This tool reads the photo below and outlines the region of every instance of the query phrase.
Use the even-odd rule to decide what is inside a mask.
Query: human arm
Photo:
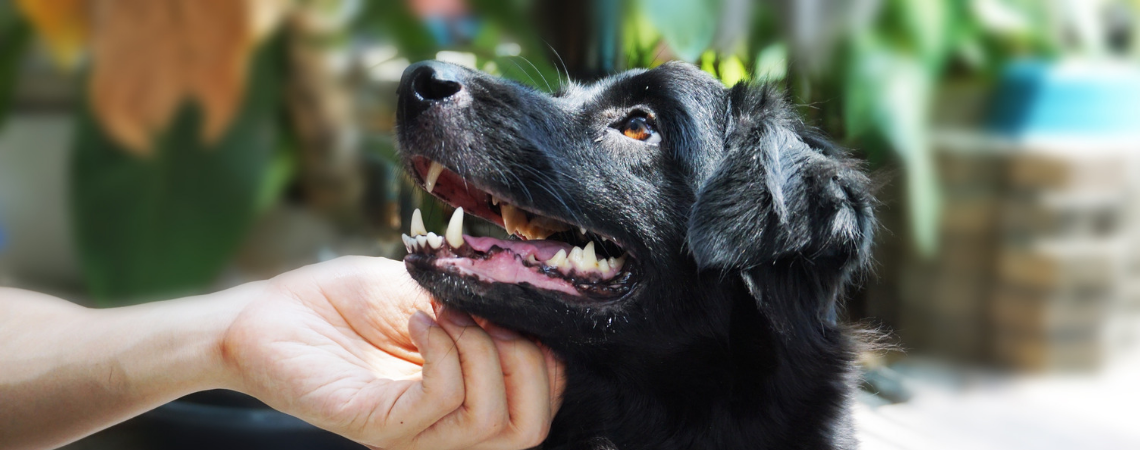
[[[489,325],[495,339],[476,326],[455,326],[469,317],[446,311],[438,324],[422,313],[409,322],[408,317],[417,309],[430,311],[428,298],[406,274],[401,263],[377,258],[352,257],[311,266],[275,278],[200,297],[104,310],[85,309],[49,296],[11,289],[0,290],[0,448],[36,448],[62,445],[191,392],[219,387],[249,393],[273,407],[365,444],[398,448],[523,448],[544,435],[557,404],[554,360],[531,342]]]

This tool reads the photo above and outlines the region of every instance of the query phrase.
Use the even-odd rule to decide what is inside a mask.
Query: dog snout
[[[427,104],[446,100],[454,96],[463,89],[464,73],[459,66],[436,61],[424,61],[410,66],[406,69],[401,81],[400,92],[408,94],[414,101]]]

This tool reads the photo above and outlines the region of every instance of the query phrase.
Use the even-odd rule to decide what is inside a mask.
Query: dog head
[[[552,96],[513,82],[445,63],[425,62],[408,67],[399,86],[398,140],[410,174],[429,192],[465,212],[504,227],[514,239],[430,235],[404,238],[410,254],[404,259],[413,277],[443,303],[542,338],[549,345],[565,348],[611,343],[658,342],[717,328],[733,305],[724,298],[744,293],[762,305],[768,284],[789,283],[820,294],[793,307],[810,315],[830,320],[841,285],[867,258],[873,226],[868,180],[851,159],[804,126],[778,92],[760,85],[729,88],[690,65],[672,62],[651,70],[631,70],[587,86],[569,85]]]

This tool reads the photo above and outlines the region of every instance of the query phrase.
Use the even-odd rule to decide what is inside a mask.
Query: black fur
[[[405,156],[427,156],[456,171],[465,179],[520,206],[613,236],[636,258],[637,285],[623,298],[598,302],[575,301],[520,285],[482,284],[436,272],[410,258],[407,263],[414,277],[446,304],[536,336],[564,359],[569,373],[565,398],[544,448],[641,449],[834,449],[855,447],[848,412],[854,342],[836,320],[837,303],[847,282],[866,263],[874,226],[869,182],[854,160],[803,125],[778,90],[761,85],[739,85],[730,89],[688,64],[670,63],[655,69],[625,72],[589,86],[568,86],[553,97],[502,79],[455,67],[463,90],[446,101],[427,104],[411,95],[410,68],[400,90],[399,141]],[[653,114],[663,140],[656,146],[627,138],[611,127],[635,109]]]

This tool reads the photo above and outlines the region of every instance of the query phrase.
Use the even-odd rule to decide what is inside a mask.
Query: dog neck
[[[631,346],[606,347],[592,356],[569,360],[569,382],[563,407],[551,432],[551,442],[571,442],[602,438],[639,436],[639,442],[611,442],[615,448],[812,448],[819,449],[844,448],[851,433],[845,418],[852,371],[852,345],[839,327],[819,318],[813,305],[819,305],[821,292],[801,286],[778,284],[781,279],[803,281],[802,275],[784,277],[774,273],[761,274],[768,283],[750,287],[741,279],[701,287],[707,300],[728,307],[710,313],[721,317],[709,321],[727,325],[716,333],[669,344],[667,352],[649,351]]]

